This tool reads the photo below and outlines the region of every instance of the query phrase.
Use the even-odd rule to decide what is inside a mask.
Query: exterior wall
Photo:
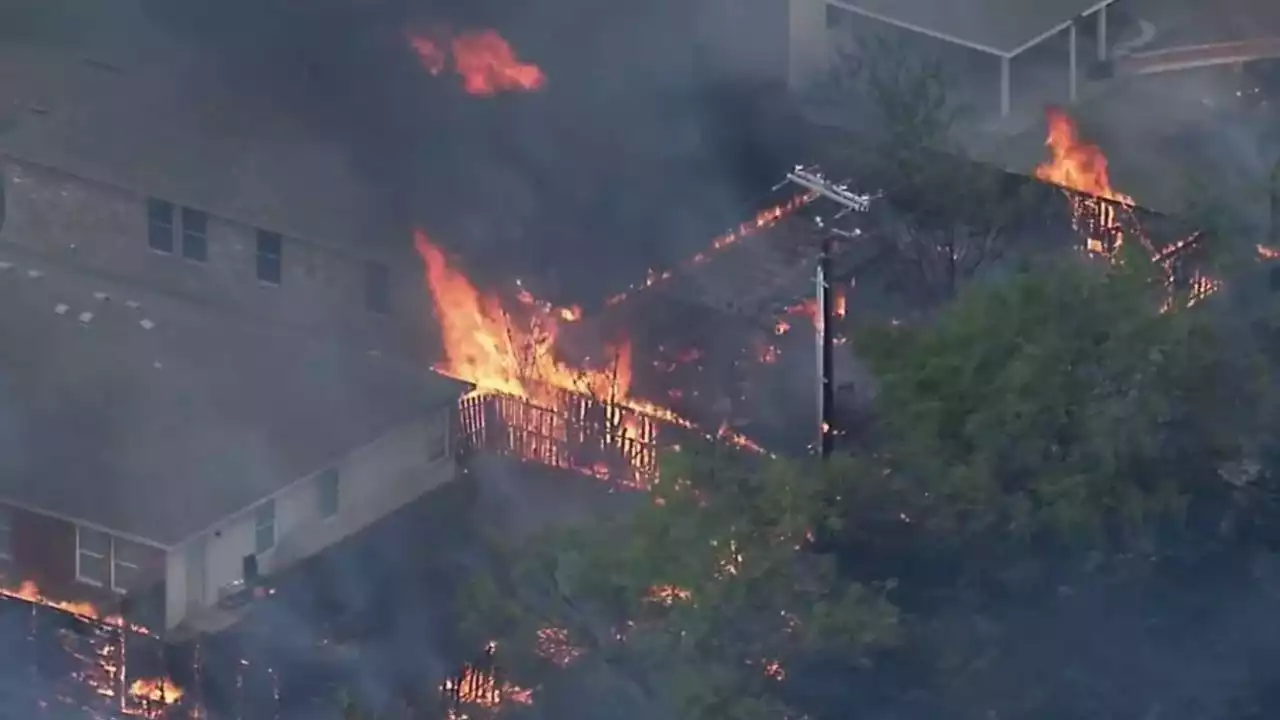
[[[257,557],[261,575],[279,572],[366,527],[431,490],[455,478],[456,467],[448,443],[453,408],[451,404],[417,422],[398,429],[334,464],[338,474],[338,512],[329,518],[321,517],[319,479],[327,468],[293,483],[268,500],[275,503],[276,545]],[[234,621],[210,607],[217,605],[221,589],[238,586],[243,580],[243,558],[255,552],[256,512],[261,502],[170,551],[167,560],[167,627],[174,627],[185,621],[204,630]]]
[[[5,182],[6,213],[0,240],[49,256],[147,286],[236,307],[260,319],[306,325],[338,325],[353,331],[386,331],[419,325],[414,318],[425,310],[420,268],[406,239],[404,254],[366,257],[289,237],[283,237],[282,282],[277,286],[259,282],[256,271],[257,227],[208,214],[207,233],[208,261],[198,263],[181,257],[181,227],[175,225],[175,253],[154,252],[148,244],[148,198],[125,190],[11,158],[0,158]],[[365,309],[366,264],[369,259],[380,263],[390,271],[391,316],[385,318]]]
[[[108,588],[82,583],[77,580],[77,528],[73,522],[0,504],[0,512],[11,527],[8,540],[9,556],[0,559],[0,574],[5,588],[14,590],[25,581],[34,583],[43,597],[58,601],[92,603],[104,613],[117,612],[122,596]],[[164,550],[149,547],[144,550],[144,568],[136,588],[129,593],[141,597],[147,595],[163,581]]]

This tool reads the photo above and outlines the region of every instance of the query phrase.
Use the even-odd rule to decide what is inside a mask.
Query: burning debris
[[[461,79],[464,92],[479,97],[491,97],[504,92],[530,92],[540,90],[547,82],[544,73],[537,65],[520,61],[507,41],[494,30],[467,32],[452,36],[447,31],[438,29],[420,33],[411,32],[407,36],[410,47],[415,51],[424,70],[435,77],[444,73],[452,60],[452,68]]]
[[[650,270],[643,281],[632,285],[625,291],[607,299],[605,304],[610,306],[620,304],[636,292],[651,287],[667,280],[682,270],[707,263],[720,252],[761,231],[772,227],[782,220],[788,217],[818,197],[817,193],[810,192],[795,196],[789,200],[761,211],[751,220],[742,223],[736,228],[714,239],[706,250],[700,252],[674,268],[662,271]]]
[[[1156,249],[1138,224],[1134,213],[1135,203],[1132,197],[1114,189],[1111,184],[1106,156],[1098,146],[1083,139],[1071,118],[1062,110],[1052,107],[1048,112],[1048,135],[1045,143],[1050,152],[1050,158],[1035,168],[1035,177],[1068,189],[1074,228],[1086,238],[1085,252],[1118,261],[1120,249],[1128,239],[1135,239],[1164,272],[1171,296],[1163,309],[1171,308],[1178,279],[1176,264],[1182,252],[1202,242],[1203,236],[1198,232],[1165,248]],[[1193,268],[1188,279],[1187,305],[1192,305],[1217,291],[1222,283]],[[1126,238],[1127,227],[1121,221],[1122,212],[1134,228],[1131,238]]]
[[[610,451],[626,465],[626,484],[643,488],[656,469],[658,423],[695,431],[695,423],[662,406],[633,395],[633,349],[629,338],[605,344],[602,361],[586,355],[576,364],[565,361],[561,329],[581,316],[578,308],[558,308],[533,297],[521,288],[517,296],[519,315],[497,296],[481,294],[467,277],[456,271],[423,231],[415,232],[415,247],[422,258],[441,333],[445,356],[435,370],[474,385],[476,390],[464,401],[463,422],[469,435],[494,433],[505,427],[506,436],[503,446],[521,458],[598,476],[607,475],[610,459],[588,450]],[[759,450],[749,439],[723,428],[718,439],[744,448]]]
[[[445,704],[446,717],[450,720],[467,720],[473,711],[494,711],[505,705],[532,705],[533,691],[502,680],[496,661],[497,643],[490,641],[478,661],[465,664],[456,676],[448,679],[441,686],[440,691]]]
[[[560,667],[567,667],[587,651],[583,648],[572,644],[567,629],[552,627],[538,629],[535,650],[539,656]]]
[[[172,711],[182,712],[181,717],[198,717],[199,710],[182,705],[184,690],[170,678],[154,676],[132,677],[129,664],[139,649],[134,641],[141,639],[155,643],[155,635],[145,628],[129,623],[119,616],[102,614],[92,603],[59,601],[45,596],[34,582],[24,581],[16,588],[0,588],[0,595],[9,600],[27,603],[29,607],[28,644],[35,648],[52,631],[52,637],[71,663],[68,675],[87,691],[84,698],[71,691],[54,690],[53,702],[78,708],[86,717],[98,719],[134,717],[155,719],[177,717]],[[45,665],[40,659],[43,653],[33,655],[34,667]],[[40,698],[36,702],[45,709],[51,705],[50,701]],[[45,618],[61,615],[62,621],[50,624]]]

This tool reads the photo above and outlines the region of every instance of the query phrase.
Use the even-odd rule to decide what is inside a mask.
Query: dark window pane
[[[380,314],[390,314],[390,281],[388,268],[380,263],[371,262],[366,264],[365,291],[365,304],[368,311]]]
[[[282,282],[282,239],[280,234],[259,230],[257,236],[257,276],[260,281],[278,285]]]
[[[182,222],[182,256],[187,259],[202,262],[207,261],[207,213],[187,208],[182,208],[181,216]]]
[[[112,585],[114,589],[122,591],[130,590],[136,588],[138,580],[142,574],[141,567],[125,562],[116,561],[113,566],[114,574],[112,580]]]
[[[201,211],[195,210],[188,208],[182,208],[182,224],[184,232],[196,233],[202,235],[206,233],[207,225],[207,214]]]
[[[79,551],[105,557],[109,556],[111,551],[111,537],[106,533],[86,528],[77,528],[77,542]]]
[[[172,253],[174,248],[173,227],[169,224],[164,224],[153,221],[148,225],[148,240],[150,248],[156,251],[166,253]]]
[[[274,500],[267,500],[256,508],[254,512],[255,518],[255,524],[260,525],[274,523],[275,517],[275,504]]]
[[[82,581],[105,586],[110,583],[110,561],[107,557],[94,555],[83,552],[78,555],[77,579]]]
[[[339,472],[335,469],[329,469],[317,477],[317,498],[320,517],[325,518],[331,517],[337,514],[340,505],[339,494]]]
[[[269,255],[279,257],[282,253],[282,236],[278,233],[260,230],[257,232],[257,253],[260,255]]]
[[[275,540],[275,528],[274,523],[266,525],[261,525],[256,528],[255,537],[255,552],[260,554],[269,550],[274,546]]]
[[[257,259],[257,276],[260,281],[276,285],[281,284],[281,263],[280,258],[275,256],[259,255]]]
[[[148,202],[148,216],[150,221],[164,223],[170,225],[173,223],[174,207],[171,203],[157,199],[150,199]]]
[[[1269,271],[1269,280],[1271,291],[1280,291],[1280,266],[1273,266]]]
[[[157,552],[154,548],[118,538],[113,538],[113,558],[118,563],[124,563],[139,567],[144,567],[151,563]]]
[[[184,258],[195,261],[202,262],[207,262],[207,237],[203,234],[198,234],[184,230],[182,238],[182,254]]]
[[[173,228],[174,210],[173,205],[163,200],[151,199],[148,203],[148,243],[152,249],[161,252],[172,253],[174,246]]]

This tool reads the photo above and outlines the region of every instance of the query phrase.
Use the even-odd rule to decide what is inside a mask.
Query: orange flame
[[[139,701],[153,704],[158,703],[168,705],[176,704],[181,700],[185,691],[168,678],[155,679],[147,678],[133,680],[130,686],[129,691],[130,695]]]
[[[16,588],[0,586],[0,596],[32,603],[71,614],[83,620],[98,622],[107,625],[125,628],[139,634],[153,635],[147,627],[126,623],[120,615],[103,615],[93,603],[85,601],[64,601],[45,596],[35,581],[24,580]]]
[[[1048,132],[1045,145],[1050,150],[1050,158],[1036,167],[1034,175],[1039,179],[1082,194],[1070,194],[1074,227],[1086,235],[1086,251],[1115,259],[1125,239],[1117,219],[1117,208],[1105,199],[1131,210],[1136,205],[1132,197],[1113,188],[1110,181],[1107,157],[1098,146],[1083,139],[1071,118],[1061,109],[1049,108],[1047,112]],[[1177,253],[1201,238],[1195,233],[1170,247],[1159,251],[1154,249],[1149,239],[1139,230],[1138,239],[1142,246],[1165,271],[1166,284],[1171,290],[1174,286],[1174,265]],[[1217,291],[1222,283],[1196,271],[1191,280],[1186,306],[1191,306]],[[1097,218],[1098,228],[1084,228],[1084,220],[1092,215]],[[1174,305],[1171,296],[1161,310],[1166,311]]]
[[[594,367],[574,367],[559,359],[556,348],[562,321],[577,318],[576,309],[557,309],[530,297],[521,303],[532,316],[525,327],[518,326],[497,297],[481,294],[464,275],[452,268],[443,252],[419,229],[414,236],[415,248],[424,261],[428,288],[433,300],[444,349],[444,360],[435,367],[438,372],[473,384],[478,392],[503,394],[529,400],[540,407],[559,408],[565,391],[598,399],[615,408],[626,408],[649,418],[692,429],[693,423],[666,408],[630,395],[632,379],[632,345],[625,340],[605,349],[610,362]],[[617,436],[612,438],[621,448],[639,443],[653,444],[655,427],[651,423],[634,417],[620,416]],[[722,440],[747,449],[759,448],[752,441],[735,433],[723,433]],[[600,475],[599,468],[591,468],[591,474]]]
[[[1103,232],[1112,234],[1113,240],[1109,247],[1104,237],[1088,237],[1087,251],[1097,254],[1112,255],[1123,243],[1123,236],[1116,228],[1115,208],[1110,204],[1097,202],[1096,198],[1107,199],[1130,207],[1134,205],[1133,198],[1114,189],[1110,182],[1107,158],[1098,146],[1083,139],[1071,118],[1061,109],[1051,108],[1047,109],[1048,131],[1046,146],[1050,152],[1050,159],[1037,166],[1034,173],[1037,178],[1092,197],[1073,196],[1073,217],[1078,229],[1088,210],[1096,211]]]
[[[476,385],[478,389],[500,392],[551,406],[556,402],[555,390],[565,390],[607,400],[619,400],[627,398],[632,378],[631,345],[625,341],[607,350],[613,359],[611,366],[601,370],[571,367],[556,357],[556,342],[560,332],[559,315],[533,301],[525,305],[534,311],[530,330],[518,328],[497,297],[482,295],[465,276],[453,269],[442,251],[421,231],[415,231],[415,246],[426,267],[428,287],[434,301],[445,353],[444,362],[435,368],[440,372]]]
[[[671,585],[658,585],[650,588],[645,598],[645,601],[669,607],[674,605],[679,602],[689,602],[692,598],[692,593],[687,589]]]
[[[585,653],[584,649],[571,643],[568,631],[562,628],[552,627],[545,627],[538,630],[536,634],[536,651],[538,655],[561,667],[566,667],[579,657]]]
[[[512,91],[529,92],[541,89],[546,81],[544,73],[537,65],[520,61],[507,41],[494,30],[483,30],[459,35],[450,39],[435,39],[419,33],[408,33],[408,42],[417,55],[423,68],[432,75],[439,75],[444,72],[451,55],[456,73],[461,77],[464,91],[474,96],[491,97],[501,92]]]

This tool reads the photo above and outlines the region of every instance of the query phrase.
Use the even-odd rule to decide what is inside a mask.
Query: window
[[[1271,291],[1280,291],[1280,265],[1270,267],[1269,274],[1269,283]]]
[[[268,500],[255,510],[255,553],[260,554],[269,550],[274,546],[276,538],[276,529],[275,525],[276,515],[275,500]]]
[[[329,518],[334,516],[338,513],[340,504],[339,495],[340,476],[337,469],[329,469],[320,474],[317,478],[317,501],[320,518]]]
[[[6,507],[0,507],[0,559],[12,559],[13,555],[12,541],[13,533],[13,518],[12,511]]]
[[[144,545],[112,536],[104,532],[77,526],[77,544],[76,577],[79,582],[102,587],[109,587],[118,592],[124,592],[135,588],[147,565],[148,555],[154,551]]]
[[[111,585],[111,537],[106,533],[77,526],[77,544],[76,577],[78,581],[97,586],[106,587]]]
[[[389,270],[384,264],[369,261],[366,265],[365,278],[365,306],[369,312],[386,315],[390,313],[390,279]]]
[[[182,239],[181,248],[183,258],[199,262],[206,262],[208,250],[207,241],[207,213],[187,208],[183,208],[181,213],[182,225]]]
[[[278,233],[258,229],[257,236],[257,277],[260,281],[275,285],[281,284],[282,274],[282,236]]]
[[[111,538],[112,575],[111,584],[113,589],[122,592],[136,588],[139,579],[146,564],[146,557],[149,550],[145,546],[119,538]]]
[[[169,202],[151,198],[148,202],[148,242],[152,250],[164,253],[172,253],[174,249],[174,206]]]

